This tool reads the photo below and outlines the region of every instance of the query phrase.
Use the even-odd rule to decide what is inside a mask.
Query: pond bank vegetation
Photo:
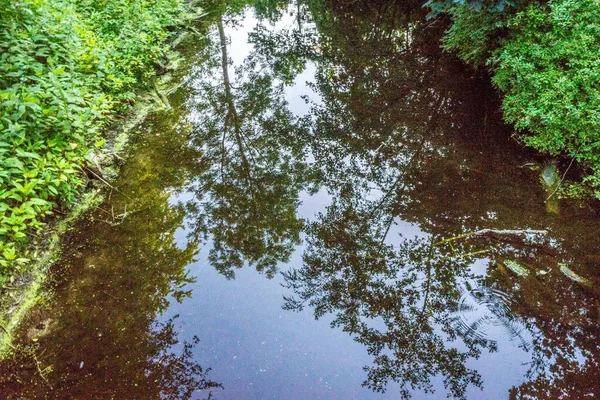
[[[180,43],[188,26],[204,14],[197,4],[180,0],[125,1],[67,0],[0,0],[0,103],[0,281],[2,285],[1,320],[2,351],[8,350],[12,330],[22,315],[37,299],[37,293],[46,269],[59,254],[61,237],[74,222],[102,201],[98,186],[110,186],[109,181],[116,176],[118,161],[127,141],[128,132],[153,109],[164,106],[162,99],[170,84],[168,72],[177,69],[180,58],[172,49]]]
[[[499,0],[471,2],[436,3],[438,11],[445,11],[451,15],[453,22],[444,39],[446,49],[457,53],[461,59],[475,67],[487,67],[492,74],[492,81],[502,94],[504,119],[515,126],[519,140],[541,152],[553,156],[563,156],[567,161],[565,166],[568,171],[576,160],[581,170],[582,182],[561,186],[560,195],[573,197],[591,195],[600,198],[600,52],[600,19],[599,15],[600,3],[596,0],[552,0],[545,2],[526,0],[511,1]]]
[[[38,238],[46,222],[56,216],[64,215],[74,206],[87,178],[99,179],[94,170],[99,161],[99,150],[107,141],[107,126],[114,123],[116,117],[124,114],[139,97],[139,90],[156,88],[156,76],[168,70],[168,42],[185,22],[194,17],[191,6],[182,0],[123,1],[69,0],[0,0],[0,49],[0,203],[0,284],[25,271],[33,257],[26,245]]]

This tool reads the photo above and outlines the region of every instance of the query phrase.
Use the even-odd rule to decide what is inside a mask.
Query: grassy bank
[[[525,144],[550,155],[567,157],[578,162],[585,170],[584,185],[563,186],[567,195],[577,195],[590,191],[600,199],[600,50],[600,0],[551,0],[547,2],[518,1],[511,7],[502,8],[502,11],[484,5],[475,8],[465,5],[449,8],[454,23],[444,39],[446,48],[459,54],[463,60],[477,67],[484,66],[492,71],[494,83],[503,95],[503,111],[506,120],[514,125],[519,133],[519,137]]]
[[[31,257],[26,250],[31,238],[36,238],[46,221],[56,213],[63,214],[72,206],[85,181],[85,169],[94,159],[96,151],[105,143],[101,133],[113,117],[127,109],[135,100],[135,90],[151,85],[163,62],[166,42],[172,34],[170,28],[181,24],[184,11],[183,0],[0,0],[0,149],[0,284],[24,273],[31,263]]]

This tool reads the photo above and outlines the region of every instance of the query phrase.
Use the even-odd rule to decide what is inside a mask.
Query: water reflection
[[[183,225],[184,211],[170,206],[166,187],[181,185],[185,179],[203,169],[201,164],[185,164],[180,161],[198,159],[198,153],[187,146],[184,135],[164,135],[145,135],[144,144],[137,148],[109,201],[91,218],[81,223],[77,231],[68,235],[63,260],[53,269],[52,301],[37,308],[23,325],[22,350],[17,353],[15,359],[1,363],[1,398],[74,398],[173,399],[190,398],[193,392],[221,387],[206,377],[207,370],[193,359],[193,349],[198,343],[198,339],[180,343],[174,319],[161,322],[155,320],[169,305],[168,296],[180,300],[190,294],[182,288],[191,281],[185,267],[192,263],[197,251],[194,242],[180,248],[174,240],[175,232]],[[149,126],[157,130],[175,121],[165,117],[161,122]],[[164,146],[175,152],[181,159],[156,152]],[[162,167],[158,170],[153,167],[158,162]]]
[[[462,293],[455,310],[456,315],[453,319],[454,324],[461,336],[474,336],[474,340],[480,340],[495,344],[500,340],[505,338],[511,341],[518,341],[523,348],[529,349],[530,343],[524,335],[526,328],[525,322],[511,311],[515,306],[514,300],[508,293],[484,285],[474,287],[470,284],[465,284],[462,289]]]
[[[409,397],[409,388],[433,391],[431,379],[439,374],[443,376],[445,385],[455,397],[463,397],[468,384],[481,385],[478,373],[465,367],[467,357],[477,357],[484,342],[471,337],[463,338],[469,350],[464,353],[447,344],[448,339],[454,339],[457,333],[451,321],[444,317],[446,310],[455,306],[459,292],[454,283],[458,275],[464,277],[468,271],[468,258],[459,264],[433,246],[433,241],[425,239],[403,240],[397,247],[384,243],[387,228],[382,220],[373,220],[371,206],[335,202],[311,227],[308,236],[308,248],[303,257],[304,265],[301,269],[285,273],[288,285],[297,293],[298,299],[288,299],[287,309],[301,309],[306,302],[313,308],[317,318],[331,312],[337,316],[331,325],[341,328],[367,347],[368,353],[374,356],[373,365],[365,368],[368,373],[365,385],[377,391],[384,391],[389,380],[393,380],[401,384],[402,397]]]
[[[232,62],[228,54],[229,44],[224,29],[222,16],[216,21],[217,33],[213,32],[211,45],[206,48],[207,59],[218,60],[214,65],[202,65],[194,72],[194,98],[190,106],[194,111],[191,117],[194,127],[191,133],[191,145],[203,151],[202,161],[211,167],[196,176],[193,183],[187,186],[186,191],[194,196],[185,202],[192,238],[206,240],[209,236],[213,243],[210,253],[210,263],[226,276],[234,277],[233,270],[248,263],[272,277],[276,273],[277,263],[288,260],[298,239],[303,223],[297,216],[298,195],[307,174],[301,142],[305,132],[305,124],[290,112],[283,97],[283,85],[275,82],[273,76],[262,71],[251,59],[239,66],[233,75],[230,70]]]
[[[499,118],[496,100],[483,80],[439,51],[436,40],[444,26],[415,22],[394,2],[363,3],[338,2],[313,9],[319,40],[316,82],[311,86],[321,96],[311,111],[314,139],[311,150],[325,185],[333,196],[333,204],[306,228],[308,247],[303,256],[303,266],[283,273],[295,296],[288,298],[286,308],[299,310],[309,304],[317,318],[333,312],[334,324],[355,337],[375,357],[364,384],[380,392],[390,380],[400,383],[403,398],[417,388],[426,392],[434,390],[433,379],[442,376],[445,389],[454,397],[465,397],[468,385],[481,386],[480,373],[465,367],[469,358],[479,359],[483,351],[532,351],[527,377],[552,385],[575,396],[598,392],[596,383],[567,387],[559,384],[570,367],[590,379],[598,350],[586,350],[588,337],[595,341],[597,311],[597,293],[568,280],[560,271],[561,263],[592,276],[596,275],[599,229],[585,220],[598,215],[573,203],[565,203],[560,217],[548,213],[538,176],[523,167],[533,156],[516,149]],[[415,222],[426,236],[412,239],[390,234],[399,221]],[[526,382],[512,390],[512,394],[546,396],[544,386]],[[557,336],[557,315],[549,316],[558,303],[571,318]],[[466,233],[492,228],[496,231],[474,237],[459,237]],[[479,259],[488,266],[474,275],[471,267]],[[529,236],[530,229],[549,229],[549,235]],[[575,323],[573,315],[585,315]],[[553,295],[546,289],[554,285]],[[564,303],[556,298],[569,297]]]
[[[186,318],[199,322],[215,310],[215,331],[226,332],[205,345],[217,354],[227,353],[228,336],[239,338],[237,346],[247,353],[259,352],[247,337],[260,330],[270,345],[281,340],[292,346],[318,329],[303,314],[330,321],[333,327],[355,340],[370,357],[363,379],[339,378],[338,391],[362,383],[377,394],[398,386],[401,397],[430,396],[474,397],[503,398],[509,393],[513,398],[579,398],[600,392],[597,376],[600,307],[597,288],[600,259],[597,205],[562,200],[548,207],[539,172],[547,169],[546,161],[520,148],[510,137],[510,129],[501,122],[498,101],[485,76],[469,70],[438,48],[444,22],[424,22],[420,2],[370,1],[300,1],[214,2],[207,42],[193,48],[194,59],[183,88],[175,94],[173,111],[157,114],[141,128],[139,145],[123,170],[118,187],[98,213],[69,238],[67,255],[55,272],[57,278],[55,300],[32,315],[23,332],[24,343],[37,338],[35,356],[4,364],[7,397],[34,396],[56,388],[69,395],[132,398],[187,398],[219,386],[206,376],[195,333],[204,328],[197,322],[186,328]],[[283,326],[285,318],[298,318],[283,338],[271,336],[255,317],[242,324],[229,304],[241,301],[226,290],[244,265],[274,279],[251,280],[256,298],[242,299]],[[221,300],[210,299],[189,276],[202,276],[197,258],[205,254],[208,265],[230,280],[218,281]],[[318,343],[304,343],[282,363],[272,354],[267,361],[293,373],[298,352],[322,351]],[[291,84],[305,88],[308,113],[297,112],[286,99]],[[280,317],[281,299],[268,300],[281,282],[285,287],[284,309],[304,312]],[[266,382],[264,387],[279,399],[289,395],[287,382]],[[321,204],[300,217],[300,199],[316,195]],[[210,361],[219,364],[212,373],[234,381],[229,364],[214,357]],[[250,28],[249,47],[230,38],[233,31]],[[305,87],[297,79],[306,68],[315,70],[315,78]],[[173,314],[186,310],[185,319],[159,322],[161,313]],[[337,372],[344,359],[340,353],[330,362]],[[305,368],[316,369],[323,363],[314,357]],[[189,343],[176,345],[178,331]]]

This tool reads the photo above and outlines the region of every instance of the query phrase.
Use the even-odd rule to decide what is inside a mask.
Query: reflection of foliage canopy
[[[408,309],[398,311],[414,290],[403,276],[406,269],[426,273],[422,264],[413,265],[409,261],[425,259],[423,242],[405,242],[392,252],[382,241],[397,218],[418,224],[423,230],[441,238],[486,228],[551,227],[556,244],[532,243],[515,238],[490,236],[482,239],[453,242],[454,246],[435,250],[441,253],[431,259],[434,269],[449,272],[456,265],[468,266],[469,262],[459,256],[484,251],[500,264],[511,256],[534,270],[557,266],[557,259],[582,266],[589,258],[586,249],[596,247],[597,228],[580,237],[580,224],[571,220],[579,211],[567,208],[564,216],[550,218],[540,205],[545,197],[534,173],[506,163],[507,158],[522,164],[530,159],[515,160],[516,146],[493,137],[505,129],[492,110],[498,104],[487,85],[440,51],[436,43],[444,28],[437,23],[426,27],[395,10],[391,2],[338,2],[324,6],[313,3],[313,16],[320,36],[312,52],[305,53],[317,66],[317,77],[312,87],[321,97],[311,110],[314,131],[310,149],[321,177],[335,200],[325,216],[307,228],[309,246],[303,267],[286,274],[289,286],[294,289],[298,298],[288,300],[287,307],[296,309],[309,302],[317,316],[332,312],[336,315],[335,323],[354,335],[376,358],[366,384],[380,390],[388,379],[418,383],[415,387],[428,388],[428,374],[448,374],[447,388],[458,396],[467,381],[477,382],[474,375],[436,365],[443,357],[445,343],[423,334],[423,347],[441,353],[439,360],[419,350],[409,356],[393,350],[400,346],[393,342],[415,330],[416,316]],[[571,329],[564,314],[561,329],[546,322],[564,313],[552,305],[554,297],[564,298],[569,310],[586,309],[593,316],[596,308],[571,285],[563,291],[564,279],[548,277],[544,285],[534,277],[517,282],[514,276],[506,276],[506,268],[491,266],[485,284],[514,295],[513,312],[528,319],[534,338],[531,377],[553,364],[565,375],[574,346],[564,338],[576,335],[580,349],[591,349],[590,342]],[[437,323],[444,324],[443,315],[453,312],[457,294],[442,290]],[[380,315],[405,329],[374,331],[368,321]],[[465,279],[464,270],[432,280],[453,289]],[[478,341],[467,332],[446,324],[446,334],[460,336],[463,341]],[[390,287],[377,275],[389,270],[389,279],[396,280],[398,287]],[[594,331],[590,318],[579,321],[586,332]],[[399,299],[378,298],[374,293],[382,289]],[[263,43],[294,43],[280,38],[263,39]],[[556,345],[548,356],[548,347],[541,344],[543,340],[552,340]],[[581,367],[581,376],[589,376],[591,369]],[[584,351],[590,361],[596,358],[592,351]],[[358,199],[379,198],[369,204]],[[298,37],[289,31],[283,38]],[[509,331],[511,320],[502,320]],[[311,43],[311,38],[302,38],[302,43]],[[418,361],[427,367],[416,368]],[[279,54],[272,49],[266,54]]]
[[[213,244],[209,257],[212,265],[227,276],[233,276],[233,268],[243,266],[246,262],[271,276],[275,273],[277,263],[288,259],[299,236],[302,224],[296,215],[297,197],[304,178],[303,154],[298,145],[303,135],[303,124],[291,115],[283,98],[283,87],[276,84],[270,75],[256,71],[256,64],[250,59],[236,71],[234,79],[230,79],[226,37],[223,23],[219,20],[217,39],[209,50],[214,56],[221,59],[220,65],[198,71],[196,78],[198,91],[193,104],[197,111],[192,140],[198,147],[205,149],[204,161],[212,167],[197,177],[194,187],[195,198],[186,205],[193,218],[194,237],[211,237]]]
[[[403,399],[410,397],[409,388],[433,391],[431,378],[437,375],[443,376],[444,384],[453,396],[463,398],[468,384],[481,385],[478,374],[464,366],[468,357],[476,357],[483,342],[471,341],[466,353],[448,345],[447,340],[456,338],[456,332],[447,316],[448,310],[455,308],[459,292],[456,287],[457,276],[465,277],[467,258],[460,263],[434,248],[430,239],[403,240],[399,246],[384,244],[389,227],[381,215],[373,212],[373,204],[356,203],[358,195],[335,202],[308,230],[308,247],[304,256],[304,267],[284,273],[289,287],[298,295],[299,299],[289,298],[285,308],[300,310],[306,302],[314,309],[316,318],[332,312],[336,317],[331,325],[340,327],[365,346],[374,359],[373,366],[365,367],[368,375],[365,385],[377,391],[384,391],[388,381],[393,380],[400,384]]]
[[[232,68],[225,29],[242,7],[241,1],[214,15],[216,26],[200,59],[209,58],[193,68],[188,104],[191,115],[187,122],[181,115],[161,116],[160,137],[139,148],[122,177],[127,194],[114,194],[111,205],[130,214],[122,221],[113,221],[108,210],[96,216],[107,221],[84,223],[83,245],[70,260],[74,272],[56,289],[70,300],[60,309],[53,334],[39,341],[48,351],[42,362],[55,365],[57,375],[80,364],[80,347],[90,349],[105,339],[115,345],[84,364],[95,372],[80,383],[60,381],[64,388],[101,386],[100,377],[123,383],[117,372],[139,385],[152,378],[144,394],[183,396],[193,388],[215,388],[192,358],[190,344],[184,344],[181,357],[167,351],[176,341],[172,323],[154,325],[155,316],[168,305],[165,296],[185,296],[185,266],[193,261],[197,241],[212,240],[209,261],[220,273],[233,278],[235,269],[248,263],[272,277],[279,262],[288,260],[304,228],[307,246],[302,265],[284,274],[291,293],[284,306],[295,311],[309,305],[317,318],[333,314],[333,323],[364,345],[374,362],[366,368],[365,386],[382,392],[390,381],[399,383],[404,398],[413,390],[433,391],[436,378],[441,378],[448,393],[463,398],[469,387],[482,385],[479,374],[464,363],[496,349],[496,344],[471,333],[478,327],[456,325],[462,283],[504,292],[514,300],[512,313],[500,323],[520,322],[533,334],[533,361],[528,382],[513,390],[513,394],[583,394],[576,386],[597,372],[597,293],[553,274],[537,279],[534,273],[563,261],[580,272],[596,266],[598,227],[580,231],[588,211],[567,209],[565,215],[548,216],[542,204],[544,194],[534,173],[506,162],[525,163],[526,156],[515,157],[515,147],[501,135],[504,128],[493,112],[496,102],[481,79],[468,73],[436,44],[444,28],[438,23],[425,25],[407,15],[424,16],[412,3],[339,1],[296,3],[297,19],[293,27],[275,33],[260,23],[250,36],[255,47],[243,64]],[[312,88],[321,100],[312,104],[308,117],[294,117],[284,99],[284,88],[311,62],[317,70]],[[297,217],[298,196],[310,184],[333,196],[330,206],[309,224]],[[541,242],[498,235],[455,239],[462,234],[488,228],[509,229],[550,226],[549,240]],[[257,16],[275,21],[283,11],[280,0],[256,5]],[[419,226],[424,236],[409,240],[396,234],[399,219]],[[483,251],[490,260],[485,277],[473,275],[469,267]],[[185,219],[191,231],[189,246],[176,246],[174,238]],[[527,278],[512,275],[505,260],[513,260],[530,272]],[[169,192],[181,193],[182,207],[168,204]],[[118,357],[131,362],[120,370],[107,370]],[[574,362],[574,354],[585,356],[585,366]],[[101,339],[84,329],[102,329]],[[80,308],[92,311],[81,319]],[[72,337],[86,338],[74,346]]]

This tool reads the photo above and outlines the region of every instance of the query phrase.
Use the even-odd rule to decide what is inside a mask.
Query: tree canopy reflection
[[[597,218],[597,213],[563,202],[560,215],[549,215],[543,205],[543,190],[536,175],[522,165],[544,161],[517,149],[497,113],[497,103],[483,76],[468,71],[437,47],[443,24],[420,22],[419,11],[395,2],[311,2],[310,7],[316,30],[293,28],[277,37],[258,30],[253,38],[263,46],[285,43],[282,49],[267,49],[265,59],[281,53],[295,65],[302,65],[290,52],[316,65],[317,73],[312,88],[320,97],[311,108],[312,133],[309,148],[321,183],[333,197],[331,206],[306,228],[307,244],[302,266],[284,273],[289,288],[296,294],[288,298],[285,308],[298,310],[309,304],[317,318],[330,313],[334,315],[334,323],[365,345],[375,362],[367,368],[366,386],[383,391],[388,380],[399,382],[403,396],[410,396],[411,389],[433,390],[432,379],[441,376],[450,395],[463,398],[469,385],[481,385],[478,373],[465,367],[467,359],[480,357],[482,350],[497,351],[497,342],[477,336],[478,319],[470,326],[457,324],[457,309],[466,293],[484,303],[501,328],[514,337],[516,345],[533,354],[528,376],[531,381],[513,389],[512,396],[536,393],[540,397],[564,391],[575,396],[599,391],[596,384],[572,385],[593,377],[598,352],[594,349],[598,293],[567,279],[560,269],[562,264],[592,277],[598,266],[597,225],[581,232],[587,218]],[[389,234],[400,220],[416,224],[425,236],[413,240]],[[499,232],[549,229],[548,235],[535,236],[491,233],[460,239],[450,238],[491,228]],[[477,259],[489,263],[485,275],[473,275],[470,268]],[[529,272],[525,279],[506,266],[521,265]],[[292,70],[271,62],[282,71]],[[510,301],[508,313],[502,304]]]
[[[568,280],[559,270],[564,263],[581,273],[597,265],[597,226],[582,234],[583,221],[598,216],[574,203],[563,203],[559,215],[549,215],[543,205],[544,192],[536,174],[523,165],[545,162],[517,148],[498,115],[498,103],[484,76],[467,70],[439,48],[443,22],[423,23],[423,12],[412,4],[381,0],[377,2],[297,2],[288,6],[296,21],[281,30],[266,29],[260,18],[272,23],[287,13],[281,4],[258,3],[258,24],[249,37],[254,47],[244,63],[231,74],[223,22],[217,23],[214,54],[219,61],[200,81],[195,127],[196,145],[202,146],[213,167],[198,182],[195,199],[188,206],[195,216],[195,234],[216,240],[209,261],[226,275],[247,262],[274,275],[278,262],[287,260],[303,226],[296,216],[298,194],[309,186],[324,187],[332,197],[332,205],[304,228],[307,246],[303,265],[284,273],[291,294],[284,307],[297,310],[309,304],[317,317],[333,313],[334,323],[364,345],[374,360],[367,370],[366,386],[381,392],[389,381],[398,382],[405,398],[415,389],[430,391],[438,389],[432,381],[441,376],[446,390],[454,397],[464,397],[469,386],[482,386],[479,374],[464,364],[504,344],[477,334],[483,318],[493,318],[516,345],[532,354],[527,383],[513,389],[513,395],[555,390],[578,394],[582,390],[562,385],[575,379],[589,378],[598,353],[593,349],[597,293]],[[293,117],[283,99],[283,84],[291,84],[309,63],[317,69],[312,88],[318,97],[305,118]],[[464,298],[484,304],[488,314],[467,324],[459,321]],[[489,233],[455,240],[451,238],[492,228],[497,231],[549,230],[548,234],[535,237]],[[417,225],[423,235],[412,240],[397,235],[399,220]],[[519,265],[530,273],[525,278],[514,273],[507,265]],[[488,263],[485,274],[472,272],[475,261]],[[580,364],[573,355],[581,351],[587,360]],[[588,383],[585,391],[598,391]]]
[[[194,360],[192,350],[198,343],[198,338],[180,344],[174,318],[162,322],[159,318],[169,305],[169,299],[179,300],[189,295],[184,286],[192,281],[185,269],[197,255],[196,243],[177,244],[174,233],[183,226],[184,214],[182,209],[170,205],[167,188],[177,189],[205,167],[194,161],[199,159],[199,153],[187,145],[185,125],[178,125],[178,134],[148,135],[128,162],[129,166],[116,183],[116,191],[112,193],[108,210],[105,204],[92,216],[81,223],[76,232],[68,233],[67,246],[70,250],[54,268],[55,281],[50,289],[52,300],[36,308],[22,327],[21,346],[13,358],[1,361],[0,397],[8,399],[30,398],[143,399],[187,399],[199,391],[206,393],[221,386],[207,377],[208,370]],[[156,130],[177,123],[181,114],[174,113],[157,116],[153,124],[146,124]],[[166,145],[173,153],[158,152]]]
[[[290,112],[283,97],[283,85],[250,58],[232,72],[228,38],[225,31],[224,16],[217,20],[211,43],[207,50],[218,63],[199,68],[194,77],[195,85],[192,144],[204,152],[203,162],[210,166],[206,171],[198,175],[187,190],[195,195],[186,204],[193,237],[212,240],[209,259],[212,265],[227,276],[233,277],[233,270],[248,263],[272,277],[276,270],[277,263],[288,259],[300,234],[302,222],[297,216],[298,195],[306,179],[307,174],[302,143],[306,128],[305,122]]]
[[[545,195],[537,174],[523,165],[545,162],[516,148],[499,117],[495,96],[484,77],[465,68],[438,48],[443,22],[422,22],[423,12],[415,3],[390,1],[263,1],[251,2],[258,23],[248,38],[254,46],[244,61],[234,64],[237,48],[227,32],[241,20],[246,2],[214,2],[213,27],[188,82],[180,112],[158,116],[157,136],[147,135],[122,177],[125,197],[115,193],[110,206],[83,225],[83,234],[73,238],[75,253],[66,258],[73,272],[56,286],[65,303],[50,306],[39,319],[49,322],[53,335],[39,335],[41,366],[54,366],[45,381],[35,374],[36,360],[22,359],[36,378],[31,386],[10,364],[1,365],[7,387],[25,397],[45,394],[49,385],[58,390],[151,398],[186,398],[191,390],[216,388],[190,354],[193,343],[179,345],[181,355],[171,352],[177,339],[172,322],[155,323],[170,298],[185,297],[186,266],[193,262],[198,244],[208,244],[210,265],[231,279],[236,269],[248,265],[272,278],[305,236],[303,263],[283,273],[290,293],[284,306],[291,311],[309,307],[317,318],[333,315],[333,325],[362,343],[374,361],[365,367],[365,386],[383,392],[389,382],[398,382],[403,398],[418,390],[443,390],[460,399],[472,388],[484,387],[480,372],[466,366],[470,362],[511,344],[532,354],[527,380],[511,389],[512,397],[557,398],[565,394],[577,398],[600,393],[597,377],[600,306],[597,288],[599,257],[597,212],[571,202],[561,202],[560,214],[548,214],[543,203]],[[285,100],[285,90],[308,65],[316,71],[308,116],[295,116]],[[330,196],[331,204],[311,221],[303,221],[297,214],[300,193],[321,189]],[[487,317],[506,337],[487,336],[478,331]],[[590,280],[587,286],[565,277],[561,265]],[[548,230],[546,235],[511,235],[497,233],[510,230]],[[463,319],[471,304],[483,305],[485,314]],[[174,233],[185,225],[189,243],[176,245]],[[398,234],[409,223],[419,232],[415,238]],[[92,349],[102,343],[103,353],[90,352],[83,361],[80,348]],[[289,23],[282,30],[269,28],[284,17]]]
[[[329,313],[336,315],[332,326],[341,328],[363,344],[374,358],[373,365],[364,367],[368,374],[364,384],[376,391],[384,391],[388,381],[393,380],[401,384],[403,397],[409,397],[409,388],[433,391],[431,380],[435,375],[442,375],[446,386],[455,397],[463,397],[469,384],[480,385],[479,374],[464,365],[468,357],[477,357],[481,347],[488,343],[467,339],[468,351],[461,351],[447,344],[458,335],[446,311],[455,307],[459,294],[455,283],[458,277],[466,278],[469,259],[465,258],[460,262],[450,258],[428,239],[403,240],[398,247],[385,243],[388,227],[387,221],[373,211],[373,204],[362,203],[350,194],[346,194],[335,202],[308,228],[308,247],[303,257],[304,267],[283,274],[289,286],[299,297],[288,299],[285,309],[301,310],[306,302],[313,308],[317,318]]]

